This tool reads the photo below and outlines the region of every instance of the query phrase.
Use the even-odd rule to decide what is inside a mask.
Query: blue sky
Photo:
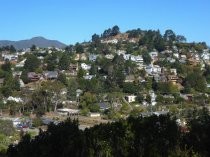
[[[15,40],[28,39],[35,36],[42,36],[51,39],[56,39],[68,44],[73,44],[77,42],[89,41],[93,33],[101,34],[106,29],[115,25],[119,26],[121,31],[123,32],[129,29],[135,29],[135,28],[160,30],[162,34],[167,29],[172,29],[177,34],[185,35],[189,42],[196,41],[196,42],[203,41],[210,45],[210,0],[0,0],[0,40],[6,39],[7,40]]]

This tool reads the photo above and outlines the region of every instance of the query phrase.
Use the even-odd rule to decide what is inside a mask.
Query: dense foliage
[[[182,157],[195,156],[202,156],[206,157],[210,155],[209,146],[209,141],[210,117],[208,114],[206,109],[199,111],[193,111],[195,117],[190,119],[188,125],[189,131],[183,131],[183,128],[177,125],[176,121],[168,115],[164,116],[153,116],[144,118],[142,117],[131,117],[126,120],[120,120],[116,122],[97,125],[83,131],[79,130],[77,121],[71,121],[70,119],[57,125],[50,124],[46,132],[40,131],[39,135],[32,140],[28,134],[24,136],[18,145],[11,145],[8,150],[8,157],[44,157],[48,156],[52,157],[81,156],[91,156],[100,157],[104,156],[111,157],[113,156],[118,157],[126,157],[128,156],[133,157],[137,156],[142,157],[152,157],[156,156],[167,157],[184,156]]]

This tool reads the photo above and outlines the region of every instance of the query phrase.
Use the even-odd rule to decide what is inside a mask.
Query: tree
[[[61,93],[64,86],[63,85],[63,84],[58,81],[47,81],[49,82],[45,82],[42,84],[42,88],[46,90],[45,91],[51,95],[51,100],[52,104],[54,107],[54,112],[58,111],[57,110],[57,107],[60,102],[61,102],[63,97]]]
[[[137,93],[138,89],[139,89],[138,86],[133,83],[123,83],[123,92],[133,94]]]
[[[206,89],[206,81],[204,76],[202,76],[202,75],[198,70],[197,72],[193,72],[189,74],[188,75],[185,79],[185,88],[188,84],[188,87],[190,84],[190,87],[195,89],[197,91],[204,92]]]
[[[84,49],[82,45],[78,43],[76,43],[75,47],[76,53],[84,53]]]
[[[11,64],[7,59],[5,62],[1,67],[2,70],[8,73],[9,72],[11,72]]]
[[[59,69],[62,70],[68,70],[69,68],[70,62],[70,58],[67,54],[63,54],[59,62]]]
[[[58,61],[58,57],[56,53],[51,53],[53,54],[49,54],[46,58],[45,56],[45,61],[47,64],[47,70],[52,71],[54,71],[57,66]]]
[[[1,89],[3,95],[7,97],[11,95],[13,91],[18,91],[20,90],[20,86],[19,81],[18,79],[13,78],[12,73],[8,73],[5,77],[4,84],[3,82],[3,87]]]
[[[81,67],[78,71],[77,76],[77,78],[83,78],[83,77],[85,74],[85,69],[84,71]]]
[[[27,57],[23,68],[28,71],[32,72],[36,70],[40,65],[40,60],[33,54],[29,54]]]
[[[142,55],[144,62],[144,63],[148,65],[149,64],[150,64],[152,59],[151,58],[149,54],[150,53],[144,52]]]
[[[174,93],[178,93],[179,91],[178,87],[171,82],[160,82],[158,83],[157,84],[157,91],[159,91],[159,92],[164,94],[165,92],[165,94],[169,93],[173,94]]]
[[[20,77],[25,84],[29,83],[30,80],[29,79],[27,73],[28,75],[28,70],[23,70],[21,74],[21,77]]]
[[[12,45],[10,45],[10,49],[9,47],[11,53],[15,53],[16,51],[15,47]]]
[[[77,83],[76,79],[70,79],[68,83],[67,92],[67,99],[70,100],[75,101],[77,98],[76,91],[78,88],[78,81]]]
[[[92,93],[88,92],[85,92],[83,96],[80,97],[80,106],[82,109],[87,108],[92,112],[98,112],[99,110],[99,106],[96,104],[97,100],[96,95]]]
[[[182,35],[177,35],[176,37],[176,41],[180,43],[186,42],[187,39]]]
[[[176,36],[174,32],[173,31],[169,29],[170,30],[166,30],[164,36],[165,41],[175,41],[176,40]]]
[[[103,39],[104,38],[110,37],[112,32],[111,28],[110,28],[106,30],[105,30],[102,35]]]
[[[59,75],[57,80],[60,81],[63,85],[67,86],[68,85],[68,81],[65,74],[63,73],[59,74]]]
[[[30,49],[31,51],[35,51],[37,49],[36,45],[32,45]]]
[[[65,51],[69,53],[73,53],[73,45],[70,45],[65,47]]]
[[[93,34],[92,37],[92,41],[95,45],[95,48],[100,42],[100,36],[97,34]]]
[[[120,33],[120,28],[116,25],[114,26],[113,27],[111,33],[112,36],[115,36]]]
[[[8,120],[0,120],[0,134],[3,134],[7,136],[11,136],[14,135],[15,131],[15,129],[14,129],[12,121]]]

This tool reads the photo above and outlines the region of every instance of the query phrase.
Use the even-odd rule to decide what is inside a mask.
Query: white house
[[[179,53],[173,53],[173,56],[178,59],[179,57]]]
[[[107,54],[106,56],[105,54],[105,58],[112,60],[114,57],[115,56],[111,54]]]
[[[138,63],[144,64],[143,63],[143,59],[141,55],[133,56],[135,55],[130,55],[131,62],[132,61]]]
[[[82,77],[86,80],[90,80],[94,77],[96,76],[94,75],[86,75]]]
[[[15,127],[19,124],[21,124],[21,119],[20,118],[16,118],[12,120],[13,123],[13,127]]]
[[[124,61],[125,60],[129,60],[131,56],[130,54],[123,54]]]
[[[150,65],[145,67],[145,71],[149,74],[151,75],[156,74],[160,74],[162,70],[162,68],[161,67],[157,65],[151,65],[153,64]]]
[[[115,52],[119,55],[125,55],[126,51],[124,50],[118,50]]]
[[[136,96],[134,95],[127,95],[129,96],[125,96],[125,98],[129,103],[137,101],[136,100]]]
[[[79,110],[75,109],[63,108],[59,109],[57,109],[57,113],[60,115],[70,115],[68,116],[74,115],[78,115],[79,114]]]
[[[118,40],[116,39],[113,39],[109,40],[101,40],[101,43],[108,43],[117,44],[118,42]]]
[[[81,63],[81,68],[84,70],[90,70],[91,66],[86,64],[87,63]]]
[[[171,68],[170,70],[170,74],[171,73],[175,75],[177,75],[177,69],[173,68]]]
[[[15,65],[18,69],[19,68],[24,67],[24,66],[26,59],[25,59],[21,61]]]
[[[18,55],[14,54],[2,54],[2,57],[4,60],[15,61],[13,60],[17,61],[18,57]]]
[[[22,103],[24,101],[19,97],[15,97],[9,96],[7,99],[7,101],[13,101],[18,103]]]
[[[154,60],[158,58],[158,52],[150,52],[149,54],[152,60]]]
[[[202,59],[207,61],[210,60],[210,53],[207,51],[203,51],[203,54],[202,52],[201,57]]]
[[[149,92],[151,99],[151,105],[153,106],[157,104],[156,99],[157,95],[155,94],[153,90],[149,91]]]
[[[89,116],[93,118],[96,117],[100,117],[101,116],[100,113],[89,113]]]

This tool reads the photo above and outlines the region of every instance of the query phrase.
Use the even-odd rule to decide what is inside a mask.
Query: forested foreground
[[[97,125],[83,131],[78,129],[78,122],[75,120],[73,121],[69,119],[66,121],[57,125],[50,125],[46,132],[39,131],[41,133],[32,140],[28,134],[24,136],[18,145],[11,145],[8,150],[8,157],[65,157],[69,156],[76,157],[133,157],[137,156],[142,157],[189,157],[210,157],[210,117],[206,109],[199,111],[195,111],[191,114],[193,118],[188,121],[187,129],[184,129],[177,124],[175,118],[170,117],[170,115],[165,116],[137,117],[130,117],[126,120],[122,120],[112,123]]]

